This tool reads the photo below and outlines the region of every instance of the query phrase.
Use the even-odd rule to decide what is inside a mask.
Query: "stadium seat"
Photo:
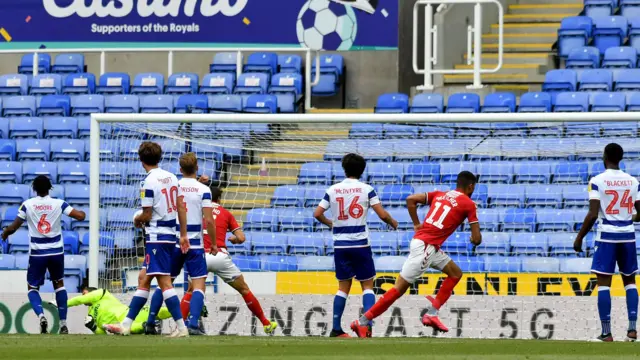
[[[529,92],[524,94],[520,98],[520,104],[518,108],[518,112],[551,112],[551,98],[548,93],[540,92]]]
[[[261,73],[246,73],[239,76],[234,92],[236,94],[265,94],[269,85],[268,78],[267,74]]]
[[[507,185],[495,184],[488,188],[488,199],[490,207],[524,207],[525,203],[525,187],[521,185]]]
[[[91,73],[73,73],[66,76],[63,81],[62,88],[62,93],[70,95],[93,94],[95,93],[95,75]]]
[[[304,186],[304,204],[303,202],[304,207],[317,207],[319,203],[326,193],[327,187],[311,186]]]
[[[279,254],[283,255],[287,253],[287,245],[288,237],[286,234],[274,233],[253,233],[251,239],[252,246],[253,248],[253,252],[258,255],[263,254]]]
[[[374,256],[390,256],[397,255],[398,251],[398,234],[395,232],[376,232],[370,232],[369,241],[371,246],[371,250]]]
[[[562,92],[557,95],[555,104],[553,110],[555,112],[585,112],[589,111],[589,94],[582,92]],[[596,69],[591,71],[597,71]]]
[[[470,233],[466,232],[455,232],[442,244],[441,249],[448,254],[457,254],[468,255],[471,244],[470,243]]]
[[[457,179],[458,174],[463,171],[468,171],[474,174],[477,174],[477,169],[475,164],[471,162],[452,162],[448,163],[441,163],[440,168],[440,182],[444,184],[448,184],[455,183]]]
[[[580,81],[578,91],[611,91],[612,88],[613,78],[612,72],[610,70],[600,69],[588,69],[581,72],[579,81]]]
[[[318,162],[314,162],[312,163],[306,163],[302,165],[299,173],[298,180],[298,184],[303,185],[311,185],[315,184],[322,185],[328,185],[332,180],[332,167],[330,163]]]
[[[484,266],[484,261],[480,257],[476,257],[461,255],[452,255],[451,258],[460,268],[463,272],[467,273],[467,272],[471,273],[475,272],[476,273],[485,271]]]
[[[627,36],[628,30],[628,24],[626,18],[622,16],[604,16],[593,18],[593,40],[594,46],[598,48],[602,54],[609,48],[614,47],[621,46]]]
[[[205,95],[201,95],[188,94],[179,96],[175,108],[175,113],[207,113],[208,109],[208,97]]]
[[[64,54],[60,54],[55,57],[54,63],[51,69],[51,72],[56,73],[60,73],[64,74],[71,73],[80,73],[84,71],[85,67],[85,62],[84,55],[80,54],[72,54],[66,53]]]
[[[423,93],[415,95],[412,101],[410,112],[413,113],[442,113],[444,106],[444,100],[442,95],[433,93]]]
[[[538,233],[513,233],[510,237],[511,254],[518,256],[547,256],[549,248],[547,236],[546,234]]]
[[[625,16],[628,20],[629,25],[628,40],[628,45],[634,48],[640,52],[640,8],[635,2],[635,0],[621,0],[620,5],[620,9],[621,15]],[[626,14],[631,12],[635,12],[631,17]]]
[[[37,176],[41,175],[45,175],[50,179],[52,183],[57,183],[57,164],[53,162],[26,161],[22,163],[23,175],[23,183],[31,183]]]
[[[232,73],[212,73],[204,76],[201,83],[199,93],[202,94],[231,94],[235,85],[235,75]]]
[[[278,66],[278,56],[276,53],[268,52],[257,52],[249,55],[246,63],[243,67],[243,71],[249,73],[256,72],[261,73],[265,73],[269,75],[273,75],[277,72]]]
[[[374,109],[375,113],[407,113],[409,106],[409,98],[406,94],[398,93],[391,93],[389,94],[383,94],[378,97],[376,105]]]
[[[536,225],[536,210],[529,208],[520,209],[518,208],[510,208],[505,210],[501,215],[500,221],[502,224],[502,231],[512,231],[517,232],[519,231],[534,232]]]
[[[371,163],[367,166],[368,168],[368,175],[367,182],[374,184],[387,184],[389,183],[394,184],[401,183],[403,178],[404,172],[404,168],[403,164],[395,163],[386,163],[382,162],[380,163]]]
[[[566,209],[539,209],[536,211],[537,231],[540,232],[571,232],[574,228],[574,213]]]
[[[34,116],[36,115],[36,98],[33,96],[13,96],[4,98],[3,105],[2,113],[4,117]]]
[[[248,96],[244,109],[245,112],[254,113],[277,113],[278,109],[278,98],[274,95],[259,95],[257,94]]]
[[[618,92],[623,91],[635,91],[640,90],[640,69],[622,69],[614,72],[614,91]]]
[[[278,223],[278,214],[275,209],[261,208],[256,208],[249,210],[246,216],[246,219],[243,224],[243,228],[248,231],[252,230],[257,231],[277,231]]]
[[[573,244],[577,234],[571,233],[559,232],[557,233],[549,233],[548,238],[550,249],[550,255],[553,257],[564,256],[575,257],[576,253],[573,247]],[[583,250],[586,251],[586,240],[583,244]]]
[[[567,258],[560,260],[560,272],[565,273],[590,273],[592,263],[592,259],[584,258]]]
[[[324,255],[324,251],[325,243],[323,238],[317,235],[319,233],[294,233],[287,236],[287,244],[289,248],[288,254],[292,255],[316,255],[320,256]]]
[[[43,138],[43,119],[35,117],[23,117],[21,118],[11,118],[9,121],[9,138],[13,139],[30,138]]]
[[[439,183],[441,170],[440,164],[434,163],[410,163],[405,165],[404,176],[403,182],[411,184],[430,183]]]
[[[552,183],[569,183],[578,184],[587,182],[588,172],[588,164],[583,162],[564,162],[556,165],[553,172],[553,176]]]
[[[565,208],[572,207],[584,207],[588,206],[588,200],[587,193],[588,195],[587,184],[583,185],[569,185],[563,186],[562,191],[562,196]]]
[[[79,278],[79,283],[81,283],[83,278],[86,276],[87,264],[87,260],[85,256],[79,255],[65,255],[64,264],[64,272],[65,276],[70,276]]]
[[[638,123],[634,122],[608,122],[603,126],[602,133],[602,137],[636,137],[638,133]],[[613,98],[619,101],[624,101],[624,94],[616,93],[611,93],[614,94]]]
[[[260,263],[261,261],[260,269],[263,271],[274,271],[278,272],[285,271],[294,271],[298,270],[297,265],[297,257],[293,256],[264,255],[260,256]]]
[[[610,47],[606,49],[602,63],[602,68],[635,68],[637,63],[637,51],[633,47],[627,46],[622,47]]]
[[[50,157],[50,142],[47,140],[41,140],[23,139],[16,142],[16,155],[18,160],[41,160],[48,161]]]
[[[446,111],[448,113],[474,113],[479,112],[480,108],[480,99],[478,95],[473,93],[455,93],[449,96]]]
[[[56,95],[61,93],[62,85],[62,77],[57,74],[41,74],[34,77],[31,81],[31,86],[29,92],[30,95]]]
[[[176,73],[171,75],[168,80],[165,91],[166,94],[176,95],[189,94],[198,94],[199,79],[198,75],[194,73],[188,73]]]
[[[617,7],[618,0],[584,0],[584,11],[585,15],[593,18],[603,16],[608,16],[612,15]]]
[[[21,270],[26,270],[28,269],[29,259],[29,255],[27,254],[22,253],[14,254],[15,258],[16,269]]]
[[[105,113],[138,113],[140,110],[139,98],[135,95],[113,95],[105,97]]]
[[[384,131],[383,130],[383,124],[375,123],[353,123],[351,127],[349,134],[349,139],[382,139]]]
[[[130,93],[130,78],[127,73],[109,72],[111,73],[106,73],[100,76],[98,85],[96,88],[96,94],[110,95],[117,94],[124,95]]]
[[[591,68],[600,68],[600,51],[595,47],[588,46],[572,48],[568,55],[566,62],[566,68],[570,69]]]
[[[485,138],[491,135],[491,123],[459,123],[455,125],[456,131],[456,136],[459,138],[465,137],[466,138]],[[479,143],[483,145],[483,142]]]
[[[357,153],[357,142],[353,140],[335,139],[337,140],[330,140],[325,148],[324,161],[341,161],[344,155],[348,153]],[[339,170],[336,174],[334,166],[334,178],[337,176],[342,178],[343,172],[340,165]]]
[[[620,112],[625,111],[626,105],[626,99],[624,93],[603,92],[592,94],[592,104],[591,111],[596,112]],[[608,126],[604,126],[604,132],[607,133]]]
[[[242,112],[242,97],[237,95],[213,95],[208,97],[208,104],[209,112],[213,113],[236,112]],[[217,126],[222,124],[216,124]],[[223,125],[229,125],[228,123]],[[239,124],[242,125],[247,125],[245,124]]]
[[[71,112],[70,111],[70,97],[66,95],[46,95],[41,98],[36,110],[37,116],[70,116]]]
[[[280,70],[280,72],[285,73],[301,73],[302,69],[302,60],[301,56],[297,55],[285,54],[287,55],[278,55],[278,63]]]
[[[22,56],[20,63],[18,66],[18,73],[28,75],[32,74],[34,69],[34,54],[29,53]],[[50,54],[44,53],[38,53],[37,63],[38,73],[49,73],[51,70],[51,58]]]
[[[214,55],[213,62],[210,66],[210,73],[219,72],[230,72],[234,73],[237,71],[238,57],[238,52],[222,52]],[[240,64],[244,63],[243,62],[242,55],[240,55]]]
[[[518,162],[513,164],[513,172],[515,175],[514,183],[532,184],[539,184],[537,183],[545,184],[550,182],[551,175],[551,164],[546,162],[538,162],[529,161],[525,162]]]
[[[78,121],[76,118],[66,117],[60,117],[56,116],[54,117],[49,117],[43,118],[43,128],[44,132],[43,137],[47,139],[63,138],[70,139],[76,138],[78,134]],[[83,156],[84,159],[84,153]]]
[[[392,144],[394,157],[395,161],[402,162],[424,162],[429,161],[430,155],[430,145],[437,149],[437,144],[440,144],[439,139],[432,140],[396,140],[386,141],[391,144]],[[457,159],[464,157],[459,155],[454,157]],[[453,156],[450,154],[442,154],[448,157]]]
[[[0,139],[4,138],[5,139],[9,137],[9,119],[5,119],[0,119]],[[1,100],[0,102],[0,107],[1,105]]]
[[[152,94],[159,95],[163,93],[164,89],[164,78],[162,74],[156,73],[139,73],[134,78],[134,82],[132,86],[130,91],[132,95],[143,95]]]
[[[27,95],[28,91],[29,83],[27,75],[17,74],[8,74],[6,75],[0,75],[0,96],[12,96]]]
[[[312,96],[332,96],[338,94],[342,85],[343,79],[346,69],[344,63],[343,55],[333,54],[327,55],[320,55],[319,59],[320,65],[320,78],[318,84],[312,87]],[[312,67],[312,82],[315,82],[316,70],[316,62],[314,57],[311,65]]]
[[[233,260],[240,270],[244,272],[260,271],[260,258],[256,256],[242,255],[233,256]]]
[[[334,262],[334,258],[331,256],[304,256],[298,258],[298,271],[334,271],[335,267]]]
[[[572,49],[586,46],[591,37],[593,26],[592,19],[587,16],[570,16],[562,19],[560,27],[557,32],[558,34],[558,53],[560,57],[565,58],[568,56]]]
[[[525,257],[521,259],[522,263],[522,272],[547,273],[556,273],[560,270],[559,259],[554,258],[536,257]]]
[[[513,182],[514,176],[514,165],[510,162],[484,162],[477,165],[477,172],[480,176],[479,181],[483,183],[500,183],[509,184]]]
[[[560,185],[531,185],[526,188],[526,207],[547,208],[561,208],[563,203],[562,192],[563,187]]]
[[[14,255],[4,254],[0,253],[0,270],[14,270],[15,266],[15,257]]]
[[[475,255],[507,255],[509,251],[509,243],[510,235],[506,233],[491,232],[483,234],[483,240],[481,244],[475,247]]]
[[[404,230],[413,229],[413,225],[406,209],[396,208],[386,209],[393,218],[398,221],[398,230]],[[371,209],[369,209],[367,217],[367,225],[371,231],[386,231],[390,229],[388,225],[380,219],[376,213]]]
[[[15,183],[22,184],[22,163],[18,162],[8,161],[0,161],[0,182],[7,183],[5,182],[11,183]]]
[[[560,92],[565,91],[567,92],[576,91],[577,87],[577,76],[574,70],[565,69],[563,70],[551,70],[546,73],[544,82],[542,85],[542,91],[549,92]]]
[[[513,273],[517,273],[521,271],[522,258],[516,257],[494,256],[487,256],[481,259],[484,261],[484,267],[487,272],[493,273],[498,272]]]
[[[80,243],[78,233],[74,231],[63,231],[62,234],[64,245],[64,250],[65,254],[72,255],[79,253],[79,247]]]
[[[599,136],[597,137],[581,137],[575,139],[575,145],[574,156],[569,158],[572,160],[576,160],[580,161],[587,160],[592,160],[596,161],[602,159],[602,150],[610,141],[606,139]],[[627,157],[629,157],[629,151],[627,151]],[[627,148],[630,149],[631,145]]]
[[[71,97],[71,101],[72,115],[75,116],[85,115],[89,115],[93,113],[104,113],[104,97],[101,95],[79,95],[77,96]]]
[[[12,207],[8,207],[3,211],[2,220],[2,224],[1,224],[3,228],[7,226],[11,225],[17,216],[19,211],[19,206],[10,206]],[[22,227],[27,227],[27,222],[23,222]],[[0,250],[2,250],[2,247],[0,247]],[[6,246],[5,249],[6,251]]]
[[[10,236],[8,240],[9,244],[9,253],[14,255],[18,253],[29,253],[30,249],[30,242],[29,231],[25,229],[18,229],[14,234]]]
[[[367,161],[374,162],[381,162],[379,161],[389,162],[393,160],[393,144],[387,141],[381,140],[359,140],[356,142],[357,148],[357,153],[363,156]]]
[[[385,272],[399,272],[402,268],[403,265],[407,258],[403,256],[382,256],[374,259],[374,263],[376,271]]]
[[[140,97],[140,113],[174,113],[174,106],[173,97],[170,95],[149,95]]]
[[[513,93],[503,92],[495,92],[497,93],[492,93],[485,96],[484,103],[482,107],[482,113],[492,113],[513,112],[515,111],[516,103],[516,98]]]
[[[413,187],[410,185],[385,185],[382,189],[378,195],[379,195],[380,200],[384,206],[404,206],[406,202],[406,198],[414,193]]]
[[[88,184],[68,184],[64,186],[65,195],[65,199],[70,205],[75,206],[87,206],[90,204],[89,199],[89,188]]]
[[[278,224],[281,232],[286,232],[305,231],[312,232],[314,225],[313,210],[304,208],[285,208],[283,209],[277,209],[278,217]]]
[[[383,124],[384,135],[385,139],[404,138],[409,138],[413,139],[418,137],[420,131],[420,127],[415,125],[409,125],[387,124]]]
[[[58,165],[58,178],[57,182],[61,184],[76,183],[89,184],[89,162],[59,162]],[[102,168],[102,161],[101,166]]]
[[[271,199],[271,205],[274,207],[302,207],[304,199],[305,189],[303,186],[293,185],[283,185],[276,188],[273,195]]]

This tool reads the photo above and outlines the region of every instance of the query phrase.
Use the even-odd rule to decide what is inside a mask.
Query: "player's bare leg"
[[[350,338],[350,336],[344,332],[341,326],[341,322],[343,313],[345,308],[347,299],[351,289],[352,283],[352,279],[346,280],[338,280],[338,290],[334,298],[333,309],[333,324],[332,329],[330,333],[330,337],[343,338]]]
[[[272,334],[278,326],[276,322],[268,320],[265,316],[262,308],[257,298],[253,294],[246,283],[243,276],[241,274],[240,276],[228,284],[233,288],[242,296],[247,306],[252,313],[260,320],[263,325],[264,331],[267,334]]]
[[[382,314],[398,299],[408,290],[411,284],[399,275],[393,288],[389,290],[364,314],[357,320],[351,323],[351,328],[356,334],[360,338],[368,337],[369,327],[370,322]]]
[[[59,334],[69,334],[67,323],[67,305],[68,297],[66,289],[65,290],[63,279],[61,279],[56,281],[52,281],[54,289],[56,301],[58,309],[60,324]]]
[[[189,286],[190,289],[193,288],[192,295],[192,301],[190,301],[190,310],[188,331],[190,335],[206,335],[206,333],[199,328],[198,325],[204,304],[205,292],[205,283],[206,277],[200,278],[192,279]]]
[[[443,306],[452,294],[453,290],[460,280],[462,276],[462,272],[458,265],[454,261],[449,261],[441,271],[448,276],[443,282],[435,298],[431,296],[427,296],[427,300],[430,302],[430,306],[427,312],[422,319],[423,326],[431,327],[439,331],[446,332],[449,330],[439,319],[438,314],[439,309]]]
[[[634,342],[637,340],[637,335],[636,326],[638,307],[638,292],[635,281],[635,274],[630,275],[621,275],[624,286],[625,287],[627,308],[629,323],[627,332],[627,336],[625,341]]]
[[[610,324],[611,303],[610,288],[612,279],[612,275],[602,274],[597,274],[598,294],[598,309],[600,320],[601,320],[602,330],[601,334],[596,339],[596,341],[609,342],[613,341]]]

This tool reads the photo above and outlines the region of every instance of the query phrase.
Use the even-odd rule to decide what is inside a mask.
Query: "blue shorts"
[[[339,280],[348,280],[354,278],[359,281],[369,280],[375,277],[376,275],[372,252],[370,247],[361,247],[357,248],[335,248],[334,257],[336,277]]]
[[[612,275],[615,274],[616,262],[620,273],[624,275],[632,275],[638,271],[638,266],[636,254],[636,242],[614,243],[596,241],[591,270],[591,272],[598,274]]]
[[[186,271],[191,279],[208,277],[208,273],[204,249],[191,249],[184,255],[179,248],[174,248],[174,252],[172,260],[172,266],[171,277],[175,278],[179,275],[182,268],[185,267]]]
[[[151,243],[147,242],[145,245],[145,266],[147,275],[170,275],[172,267],[172,255],[175,248],[175,243]]]
[[[38,287],[44,284],[46,274],[48,269],[51,281],[56,281],[64,278],[64,254],[57,254],[59,255],[45,256],[29,256],[29,263],[27,273],[27,283],[32,287]]]

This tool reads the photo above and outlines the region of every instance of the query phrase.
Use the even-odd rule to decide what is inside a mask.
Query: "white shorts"
[[[451,258],[441,250],[437,250],[433,245],[425,245],[423,241],[416,239],[412,239],[410,243],[410,252],[409,256],[403,265],[400,275],[404,280],[410,283],[413,283],[430,267],[441,270],[451,261]]]
[[[206,257],[207,268],[208,272],[211,272],[220,277],[224,281],[228,283],[232,282],[242,275],[240,269],[234,264],[230,255],[226,251],[221,249],[216,255],[207,254]]]

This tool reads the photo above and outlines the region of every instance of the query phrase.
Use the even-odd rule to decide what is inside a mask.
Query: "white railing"
[[[305,110],[311,109],[311,88],[319,83],[320,75],[320,62],[318,52],[307,48],[231,48],[125,48],[91,49],[80,48],[72,49],[50,49],[24,50],[0,50],[0,54],[24,54],[33,53],[33,76],[38,75],[39,53],[100,53],[100,76],[106,72],[106,53],[158,52],[168,52],[168,64],[167,75],[171,76],[173,72],[174,53],[179,52],[207,52],[211,53],[226,52],[237,52],[237,78],[242,74],[243,59],[242,52],[305,52]],[[312,61],[311,53],[315,52],[315,80],[311,81],[312,67],[311,65]]]
[[[434,90],[432,75],[437,74],[473,74],[473,84],[467,87],[471,89],[482,89],[481,74],[486,73],[495,73],[501,69],[503,58],[503,16],[504,12],[502,4],[497,0],[419,0],[414,4],[413,15],[413,49],[412,53],[413,67],[415,73],[424,75],[424,84],[416,88],[420,90]],[[442,4],[474,4],[473,26],[467,26],[467,64],[473,64],[473,69],[434,69],[433,65],[437,65],[438,47],[437,39],[438,29],[433,23],[433,5]],[[494,69],[482,69],[482,4],[494,3],[498,8],[498,63]],[[420,69],[418,63],[418,32],[419,24],[418,17],[421,4],[425,6],[424,43],[424,68]]]

